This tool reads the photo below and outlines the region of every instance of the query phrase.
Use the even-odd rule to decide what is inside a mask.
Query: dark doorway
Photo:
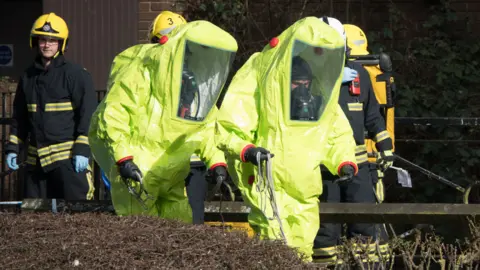
[[[0,77],[9,76],[16,80],[27,66],[31,64],[34,55],[30,49],[29,44],[29,35],[32,25],[36,18],[42,14],[42,0],[0,0]],[[12,55],[12,60],[10,60],[10,49],[13,49]]]

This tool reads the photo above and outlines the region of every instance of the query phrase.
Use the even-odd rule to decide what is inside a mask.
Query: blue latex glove
[[[348,67],[345,67],[343,72],[342,83],[344,83],[349,82],[353,80],[357,77],[358,73],[357,71]]]
[[[73,158],[74,165],[75,167],[75,171],[78,173],[84,171],[86,168],[87,170],[89,160],[88,158],[80,155],[75,155]]]
[[[17,170],[19,167],[17,163],[17,154],[15,153],[9,153],[7,156],[7,164],[9,168],[13,170]]]
[[[110,182],[105,174],[103,170],[101,170],[101,176],[105,186],[107,190],[110,190]]]

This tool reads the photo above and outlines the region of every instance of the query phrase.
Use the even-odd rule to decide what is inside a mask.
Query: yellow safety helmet
[[[54,38],[60,40],[59,48],[61,53],[63,54],[67,45],[68,41],[69,32],[68,27],[65,21],[54,13],[50,13],[41,15],[34,23],[31,30],[30,37],[30,47],[33,48],[38,46],[38,37],[42,36]]]
[[[347,46],[351,49],[350,54],[353,55],[367,55],[369,54],[368,49],[367,51],[368,45],[367,38],[364,32],[357,26],[349,24],[344,24],[347,40]]]
[[[162,11],[155,19],[152,24],[150,33],[149,38],[152,43],[157,43],[160,38],[165,35],[171,32],[176,26],[186,24],[187,22],[184,17],[179,14],[169,11]]]

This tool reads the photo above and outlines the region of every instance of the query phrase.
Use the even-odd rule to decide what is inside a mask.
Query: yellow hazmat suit
[[[264,195],[266,191],[257,191],[255,186],[258,182],[258,172],[253,164],[245,162],[244,153],[253,145],[268,149],[274,154],[272,167],[277,205],[287,244],[298,249],[305,255],[307,260],[311,260],[313,241],[319,227],[319,213],[318,198],[322,191],[322,184],[319,165],[323,163],[334,173],[338,173],[344,165],[349,164],[357,170],[355,160],[353,134],[347,119],[338,105],[338,100],[345,55],[343,38],[333,29],[316,17],[307,17],[295,23],[274,40],[259,53],[254,54],[236,74],[226,94],[217,118],[217,131],[216,138],[219,148],[225,151],[230,174],[242,192],[244,200],[251,208],[249,219],[251,226],[262,238],[277,239],[280,233],[280,223],[271,218],[272,210]],[[307,62],[313,75],[311,82],[310,91],[316,101],[315,116],[301,120],[291,118],[294,98],[291,89],[292,63],[299,58]]]
[[[111,181],[111,194],[116,213],[120,215],[145,214],[191,221],[191,211],[184,193],[184,180],[189,172],[190,156],[195,153],[210,167],[214,167],[225,162],[224,153],[216,148],[214,137],[216,102],[226,80],[237,49],[237,43],[232,36],[218,27],[206,21],[195,21],[175,28],[168,36],[168,40],[163,44],[144,44],[131,47],[116,57],[112,66],[107,94],[98,107],[92,118],[89,134],[89,141],[95,159]],[[129,193],[123,180],[119,175],[116,163],[130,156],[142,172],[144,187],[151,197],[143,195],[139,201]],[[134,182],[134,187],[138,190],[139,186],[138,182]],[[140,201],[146,202],[144,207]]]

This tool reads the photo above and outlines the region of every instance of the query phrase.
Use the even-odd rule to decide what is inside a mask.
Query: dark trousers
[[[89,200],[93,199],[93,193],[94,189],[91,172],[86,170],[79,173],[75,172],[71,158],[70,160],[57,161],[58,167],[48,172],[44,172],[37,160],[37,165],[28,165],[26,171],[26,175],[24,187],[24,198],[38,198],[49,199],[53,198],[57,199],[74,200]]]
[[[320,202],[337,203],[343,202],[356,203],[376,203],[375,195],[373,190],[374,186],[368,164],[360,166],[358,174],[353,179],[351,182],[338,184],[334,184],[332,180],[338,178],[338,176],[334,176],[327,172],[322,171],[323,181],[323,192],[320,198]],[[320,228],[314,241],[314,249],[333,247],[341,244],[342,224],[324,223],[320,221]],[[371,237],[375,240],[376,232],[376,224],[359,223],[355,224],[347,224],[347,238],[352,238],[356,236]],[[320,212],[321,210],[321,203],[320,205]]]
[[[187,196],[192,210],[193,224],[204,224],[204,202],[206,197],[207,187],[207,182],[205,178],[207,170],[206,171],[206,166],[192,166],[190,172],[188,176],[185,180]]]

